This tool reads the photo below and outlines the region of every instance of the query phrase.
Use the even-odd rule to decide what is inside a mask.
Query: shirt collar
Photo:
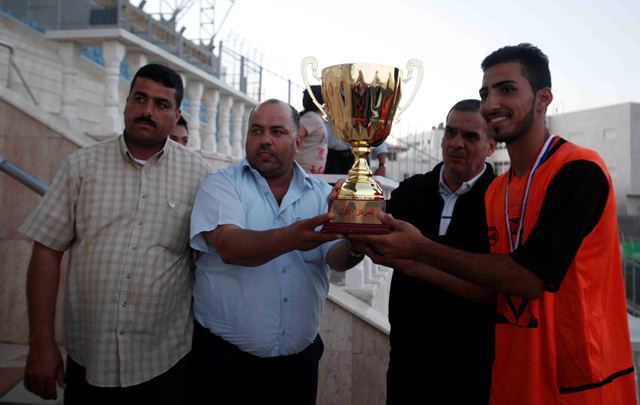
[[[439,175],[439,189],[440,193],[444,195],[448,195],[455,194],[459,196],[464,194],[470,190],[480,178],[486,170],[487,165],[485,163],[482,170],[475,176],[471,179],[462,183],[460,187],[454,192],[447,186],[444,180],[444,176],[445,166],[442,166]]]
[[[119,137],[120,152],[121,152],[123,156],[137,166],[140,166],[140,163],[133,157],[128,148],[123,133]],[[160,151],[159,151],[148,159],[147,158],[147,162],[156,159],[159,163],[165,154],[165,151],[176,146],[170,143],[168,135],[165,141],[165,143]]]
[[[300,189],[305,188],[314,189],[313,184],[311,176],[295,161],[293,163],[293,175],[291,183],[292,183],[299,187]],[[243,169],[251,171],[256,178],[256,179],[260,178],[264,179],[260,172],[253,168],[250,164],[246,158],[241,161],[240,165]]]

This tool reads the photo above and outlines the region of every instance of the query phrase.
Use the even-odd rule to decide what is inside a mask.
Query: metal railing
[[[0,155],[0,171],[4,172],[11,177],[27,187],[41,196],[44,195],[48,188],[48,186],[35,177],[26,172],[7,160],[3,155]]]
[[[633,239],[621,238],[621,247],[623,258],[623,273],[627,303],[627,307],[629,314],[636,316],[640,316],[640,241],[638,241]]]

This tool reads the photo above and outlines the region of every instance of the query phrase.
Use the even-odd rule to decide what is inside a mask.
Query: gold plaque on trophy
[[[370,149],[383,143],[390,133],[392,124],[408,106],[415,96],[422,80],[423,74],[422,62],[412,59],[407,63],[408,76],[404,81],[401,69],[392,66],[364,63],[341,64],[323,68],[321,78],[317,73],[317,60],[313,57],[306,57],[302,62],[302,74],[304,82],[315,103],[325,114],[325,119],[329,120],[334,133],[340,140],[350,145],[354,156],[354,164],[348,172],[348,176],[331,208],[336,217],[324,226],[323,231],[333,233],[367,233],[372,234],[389,232],[388,227],[380,222],[377,213],[384,210],[384,196],[381,188],[373,178],[367,160]],[[320,81],[325,104],[320,105],[312,94],[306,72],[311,65],[313,76]],[[405,106],[399,107],[402,92],[402,86],[409,81],[413,70],[418,72],[414,89]]]

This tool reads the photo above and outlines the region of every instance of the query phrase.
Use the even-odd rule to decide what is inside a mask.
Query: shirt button
[[[137,223],[141,226],[143,225],[143,221],[142,220]]]
[[[132,246],[132,250],[135,251],[137,250],[137,246]]]
[[[119,335],[124,335],[124,331],[120,330],[119,333]]]
[[[122,305],[123,308],[127,306],[127,302],[124,302]]]
[[[130,279],[132,275],[131,274],[130,272],[129,274],[127,274],[126,278],[129,279]]]
[[[286,333],[285,329],[284,331],[283,329],[281,332],[281,335],[285,335]]]
[[[286,297],[284,297],[283,300],[285,303],[288,302],[288,298]]]
[[[285,274],[286,273],[286,269],[282,269],[282,273]]]
[[[147,194],[143,194],[142,197],[144,199],[148,198],[147,197]]]

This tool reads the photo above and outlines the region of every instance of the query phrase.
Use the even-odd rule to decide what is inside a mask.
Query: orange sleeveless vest
[[[589,405],[636,404],[636,395],[622,272],[615,198],[609,174],[601,158],[594,152],[566,141],[540,165],[533,178],[528,198],[522,237],[524,243],[537,221],[549,184],[565,163],[576,160],[588,160],[597,164],[607,176],[610,190],[604,211],[597,225],[583,240],[557,292],[545,291],[539,299],[529,301],[513,296],[497,295],[497,318],[503,321],[496,324],[496,355],[493,372],[491,405],[541,405],[564,404]],[[486,194],[487,219],[492,253],[508,254],[510,250],[505,213],[505,195],[508,172],[493,181]]]

